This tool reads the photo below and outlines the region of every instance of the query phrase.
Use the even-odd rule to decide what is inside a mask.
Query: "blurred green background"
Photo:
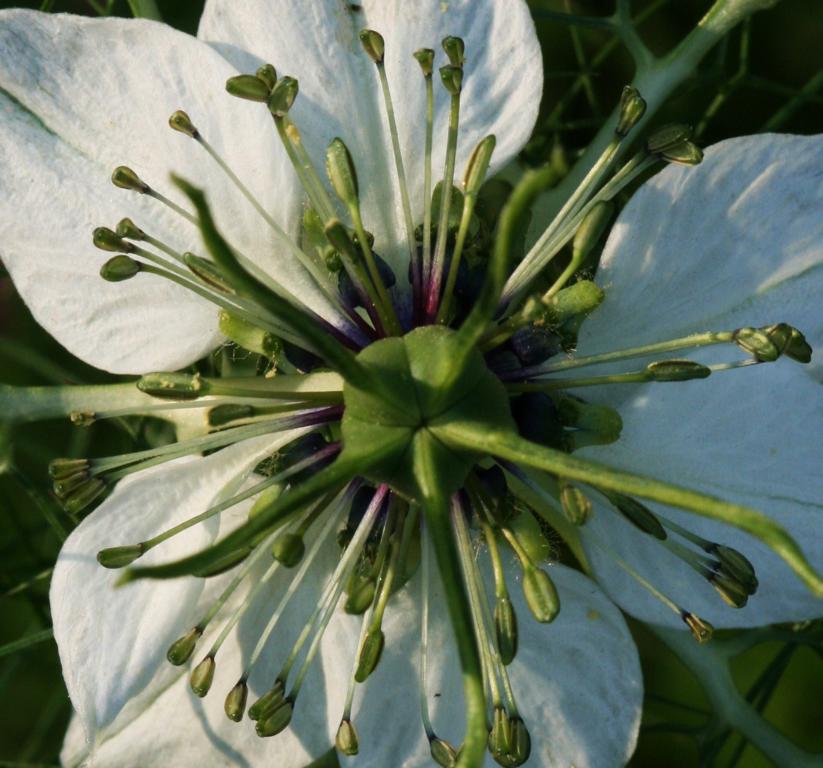
[[[106,455],[166,439],[156,421],[130,420],[83,429],[57,421],[0,429],[0,767],[54,765],[70,713],[55,647],[49,635],[48,588],[50,571],[61,543],[73,523],[50,498],[45,467],[56,456]],[[674,120],[696,124],[701,143],[708,144],[726,137],[766,130],[812,133],[823,131],[823,0],[782,0],[776,7],[756,15],[719,45],[660,114],[657,123]],[[526,162],[540,163],[552,148],[560,148],[571,157],[584,148],[632,74],[631,58],[604,30],[561,24],[553,14],[564,11],[596,16],[611,12],[613,0],[532,0],[546,65],[546,85],[537,134],[523,155]],[[772,764],[733,733],[716,733],[709,705],[694,677],[646,628],[632,624],[643,656],[647,704],[639,746],[631,766],[676,768],[698,766],[767,766]],[[760,643],[734,661],[735,678],[739,686],[778,728],[806,750],[823,751],[823,646],[815,626],[798,635],[802,642],[780,640]],[[20,384],[111,382],[115,378],[82,364],[57,345],[32,320],[0,264],[0,382]],[[667,50],[689,30],[711,4],[705,0],[637,0],[631,5],[642,37],[656,54]],[[45,8],[54,12],[130,15],[127,1],[48,0],[41,2],[0,2],[0,7]],[[183,30],[195,32],[203,0],[157,0],[165,21]],[[27,637],[41,640],[18,651],[13,643]]]

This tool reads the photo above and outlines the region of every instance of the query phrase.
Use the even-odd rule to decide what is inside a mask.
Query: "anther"
[[[630,522],[641,531],[661,541],[668,537],[664,527],[651,510],[633,498],[612,492],[603,492],[615,508]]]
[[[199,397],[204,386],[199,374],[191,374],[166,372],[144,374],[137,382],[137,388],[141,391],[154,397],[175,400],[191,400]]]
[[[269,88],[269,90],[273,89],[277,81],[277,73],[275,68],[272,64],[268,63],[260,66],[255,73],[257,77],[265,83]]]
[[[167,660],[172,664],[176,666],[180,666],[186,663],[190,658],[198,641],[202,635],[202,629],[199,627],[195,627],[172,643],[168,649],[166,655]]]
[[[105,227],[98,227],[93,232],[93,244],[99,249],[112,252],[124,252],[129,253],[134,250],[134,246],[125,241],[112,230]]]
[[[128,190],[136,191],[142,194],[148,193],[151,188],[144,182],[139,177],[132,169],[126,166],[119,166],[113,170],[111,178],[113,184],[120,188]]]
[[[270,737],[279,734],[290,724],[293,712],[293,704],[287,697],[278,705],[272,711],[265,713],[265,717],[261,716],[257,721],[255,729],[258,736],[263,737]]]
[[[272,359],[277,360],[283,352],[283,342],[279,337],[225,310],[220,310],[218,317],[219,331],[240,347]]]
[[[58,480],[80,472],[88,472],[91,463],[86,459],[71,459],[59,458],[53,460],[49,463],[48,470],[49,476],[53,479]]]
[[[107,483],[99,478],[92,478],[61,499],[62,505],[66,512],[70,514],[77,514],[89,506],[102,496],[107,491],[108,487]]]
[[[646,372],[649,376],[651,381],[658,382],[677,382],[707,378],[712,372],[711,368],[690,360],[665,360],[651,363],[646,368]]]
[[[297,80],[289,75],[279,80],[273,88],[268,100],[268,107],[272,115],[277,119],[285,117],[293,105],[299,92],[299,85]]]
[[[365,29],[360,31],[359,36],[363,49],[372,60],[377,64],[382,64],[385,53],[385,42],[381,34],[371,29]]]
[[[270,84],[258,76],[244,74],[229,78],[226,82],[225,87],[227,92],[231,95],[240,98],[256,102],[267,102],[275,83]]]
[[[187,113],[181,110],[177,110],[169,117],[169,126],[174,130],[182,133],[196,140],[201,136]]]
[[[305,544],[302,536],[292,532],[285,532],[277,537],[272,546],[272,556],[286,568],[293,568],[301,561],[305,553]]]
[[[124,567],[132,563],[144,554],[145,550],[144,544],[140,543],[139,544],[119,546],[100,550],[97,554],[97,559],[99,564],[106,568],[112,569],[116,569]]]
[[[380,627],[369,630],[365,638],[359,654],[358,663],[355,675],[355,680],[360,683],[364,682],[372,673],[376,668],[381,658],[385,642],[385,636]]]
[[[129,218],[123,218],[118,224],[116,228],[116,233],[119,237],[139,241],[143,241],[146,237],[144,232]]]
[[[430,754],[434,761],[442,768],[454,768],[457,764],[457,752],[453,746],[447,741],[433,735],[430,739]]]
[[[450,65],[441,67],[439,71],[443,85],[450,95],[455,96],[461,92],[464,72],[462,68]]]
[[[452,66],[457,67],[463,67],[465,60],[465,43],[461,38],[454,36],[447,36],[442,41],[442,47],[448,58]]]
[[[349,150],[340,138],[334,138],[328,146],[326,154],[326,168],[329,179],[337,195],[347,207],[356,206],[359,202],[359,190],[356,170]]]
[[[702,161],[703,153],[701,149],[691,141],[692,128],[684,124],[673,124],[662,127],[652,134],[646,142],[646,148],[649,153],[660,157],[667,162],[674,162],[689,165],[696,165]]]
[[[338,750],[343,754],[347,756],[353,756],[358,754],[359,748],[359,743],[357,733],[353,725],[349,719],[343,719],[338,728],[336,735],[335,744]]]
[[[418,62],[423,73],[424,77],[428,78],[432,76],[433,70],[433,65],[435,53],[433,49],[423,48],[414,52],[413,56]]]
[[[248,714],[249,718],[253,720],[259,720],[261,716],[266,715],[278,707],[284,699],[285,685],[284,681],[278,678],[275,682],[271,689],[258,699],[249,707]]]
[[[518,629],[516,613],[509,597],[505,595],[496,599],[493,616],[497,646],[501,661],[505,665],[509,665],[515,657],[518,649]]]
[[[543,623],[549,623],[555,619],[560,609],[559,597],[554,583],[545,571],[533,565],[524,563],[522,588],[528,607],[537,621]]]
[[[681,613],[681,618],[691,631],[695,639],[700,643],[704,643],[710,640],[713,634],[714,629],[712,625],[695,614],[684,609]]]
[[[637,89],[632,86],[625,86],[621,95],[618,122],[615,128],[615,133],[619,138],[624,138],[639,121],[643,116],[646,110],[646,103]]]
[[[562,510],[567,519],[574,525],[578,526],[585,524],[591,515],[592,509],[592,503],[588,498],[578,487],[566,482],[562,482],[560,490],[560,501]]]
[[[235,289],[225,278],[222,272],[211,262],[190,252],[186,252],[182,254],[182,260],[188,268],[197,278],[211,287],[216,289],[222,293],[232,295],[236,293]]]
[[[121,254],[111,258],[104,263],[100,270],[100,276],[105,280],[109,282],[120,282],[130,279],[140,272],[142,268],[141,263],[126,255]]]
[[[227,696],[224,705],[224,710],[228,718],[235,722],[241,722],[245,709],[248,693],[248,687],[246,681],[242,680],[237,682]]]
[[[212,685],[216,664],[213,656],[207,655],[193,670],[190,677],[190,686],[193,692],[199,697],[205,697],[208,693]]]

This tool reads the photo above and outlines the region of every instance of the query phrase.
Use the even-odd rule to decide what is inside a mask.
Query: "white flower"
[[[183,368],[221,344],[215,306],[152,274],[108,285],[98,275],[105,258],[89,244],[92,228],[128,216],[154,237],[181,250],[199,246],[197,230],[148,196],[113,194],[107,180],[113,167],[126,163],[163,194],[170,171],[205,189],[219,227],[233,246],[338,331],[351,332],[349,320],[204,152],[162,126],[181,107],[281,227],[296,237],[304,195],[265,109],[226,96],[225,79],[267,63],[300,80],[300,95],[291,114],[311,158],[322,158],[330,138],[344,138],[358,167],[365,223],[397,277],[405,277],[408,258],[405,220],[374,66],[363,53],[356,32],[366,26],[382,32],[414,223],[423,219],[425,92],[411,52],[457,33],[465,40],[467,58],[456,166],[462,170],[479,139],[496,135],[492,171],[512,159],[531,133],[542,89],[542,62],[531,19],[521,0],[316,2],[208,0],[197,40],[157,24],[7,11],[0,14],[0,99],[4,129],[0,255],[39,322],[76,355],[110,372],[135,373]],[[121,766],[306,764],[333,744],[359,643],[359,621],[339,612],[329,623],[289,728],[274,739],[259,739],[248,724],[227,720],[219,695],[197,700],[164,658],[168,645],[199,620],[231,577],[140,582],[115,591],[116,575],[99,567],[94,555],[102,548],[145,540],[252,485],[255,465],[309,429],[297,428],[250,438],[203,458],[185,457],[129,476],[72,533],[61,552],[52,583],[52,613],[67,685],[76,713],[64,750],[65,763]],[[804,330],[813,346],[823,341],[823,315],[817,306],[823,262],[823,141],[819,138],[764,136],[733,140],[710,148],[698,169],[665,169],[639,192],[613,228],[598,277],[607,299],[583,327],[578,354],[589,355],[708,331],[785,321]],[[811,423],[823,404],[819,370],[780,362],[715,374],[710,380],[587,388],[581,395],[618,409],[625,425],[619,442],[586,450],[605,462],[765,510],[797,539],[814,567],[823,568],[823,539],[814,529],[823,483],[814,463],[821,444]],[[637,654],[620,612],[595,583],[572,568],[551,566],[563,607],[550,627],[533,622],[509,567],[509,585],[520,623],[520,650],[510,669],[512,685],[532,738],[532,763],[543,767],[623,765],[634,749],[643,694]],[[682,623],[617,563],[629,564],[677,605],[719,626],[745,626],[820,615],[820,603],[771,550],[733,528],[668,509],[661,514],[708,540],[740,549],[754,565],[761,585],[746,607],[735,612],[720,601],[710,583],[674,553],[598,502],[595,516],[578,533],[594,575],[614,602],[646,621]],[[420,624],[419,575],[393,598],[382,627],[387,639],[382,661],[356,698],[352,715],[362,745],[354,766],[420,766],[428,763],[429,746],[419,720],[417,662]],[[460,671],[441,594],[432,588],[426,694],[437,735],[458,744],[464,731]],[[340,554],[335,542],[325,542],[252,672],[252,697],[263,695],[307,618]],[[288,579],[280,573],[221,646],[213,689],[228,692],[243,670]],[[239,504],[146,554],[140,564],[167,561],[201,548],[245,521],[248,505]],[[438,89],[435,113],[435,179],[445,150],[449,99]],[[398,279],[395,298],[402,307],[405,280]]]

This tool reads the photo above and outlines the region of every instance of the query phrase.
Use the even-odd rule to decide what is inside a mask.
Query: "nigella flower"
[[[823,143],[817,138],[766,136],[730,140],[701,153],[680,125],[660,130],[621,168],[615,158],[644,107],[640,93],[626,89],[613,143],[559,215],[514,266],[526,206],[554,177],[550,168],[529,173],[503,206],[500,183],[482,184],[519,151],[533,127],[541,91],[542,63],[529,14],[520,0],[320,3],[208,0],[198,41],[148,22],[79,19],[15,11],[0,14],[0,76],[4,134],[0,240],[4,262],[38,320],[76,355],[109,371],[142,374],[134,395],[117,402],[99,390],[94,408],[73,414],[80,423],[128,413],[203,414],[208,434],[190,427],[177,443],[123,456],[54,463],[55,491],[81,520],[59,555],[51,592],[55,634],[76,716],[63,751],[67,765],[304,765],[336,743],[341,759],[361,766],[478,765],[603,766],[624,764],[634,747],[642,701],[637,654],[616,604],[645,620],[687,627],[703,642],[714,625],[744,626],[820,615],[822,537],[815,531],[821,488],[816,430],[822,391],[809,346],[823,336],[819,306]],[[259,375],[223,378],[178,371],[228,340],[260,359]],[[632,180],[660,161],[674,162],[639,191],[613,227],[594,283],[580,275],[609,219],[611,199]],[[561,541],[589,576],[558,562],[550,543]],[[573,240],[562,269],[552,261]]]

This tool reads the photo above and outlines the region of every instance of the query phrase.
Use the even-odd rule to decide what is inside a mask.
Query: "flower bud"
[[[326,154],[326,168],[328,177],[336,194],[347,207],[353,207],[358,205],[359,194],[358,181],[355,167],[350,153],[344,142],[339,138],[335,138],[328,146]]]
[[[364,639],[362,647],[359,655],[357,667],[355,674],[355,680],[359,683],[364,682],[372,673],[379,663],[385,643],[385,639],[383,631],[379,628],[370,628]]]
[[[268,107],[273,116],[280,118],[285,116],[291,108],[299,92],[299,88],[298,81],[292,77],[287,76],[279,80],[274,87],[268,100]]]
[[[145,546],[142,542],[138,544],[121,546],[108,548],[101,550],[97,553],[97,562],[105,568],[116,569],[124,567],[130,564],[143,555],[145,551]]]
[[[447,36],[442,41],[442,46],[444,51],[449,59],[451,65],[457,67],[462,67],[465,62],[465,43],[460,37],[452,36]]]
[[[199,138],[199,133],[187,113],[181,110],[177,110],[169,117],[169,126],[174,130],[182,133],[192,138]]]
[[[360,40],[364,50],[371,59],[377,64],[382,64],[385,53],[385,42],[383,37],[378,32],[368,29],[364,29],[359,32]]]
[[[347,756],[353,756],[358,754],[359,748],[359,743],[357,733],[353,725],[349,719],[343,719],[340,724],[337,731],[335,742],[337,749],[343,754]]]
[[[133,170],[125,166],[119,166],[113,170],[111,178],[113,184],[120,188],[135,191],[144,194],[150,191],[150,187],[141,180]]]
[[[130,279],[140,272],[142,268],[139,262],[124,254],[120,254],[111,258],[104,263],[100,270],[100,276],[105,280],[109,282],[118,282]]]
[[[224,709],[226,714],[229,719],[235,722],[239,722],[242,720],[248,695],[248,687],[245,681],[241,680],[233,687],[227,696],[224,705]]]
[[[625,137],[634,126],[640,121],[646,110],[646,103],[637,89],[632,86],[625,86],[622,92],[619,107],[619,115],[617,124],[615,128],[615,134],[621,138]]]
[[[554,620],[560,609],[559,597],[554,583],[546,572],[533,566],[524,567],[522,586],[526,601],[535,619],[542,623],[548,623]]]
[[[430,738],[430,752],[431,756],[436,763],[443,768],[455,768],[457,761],[457,752],[451,744],[447,741],[437,737]]]
[[[201,628],[195,627],[172,643],[168,649],[166,655],[167,660],[172,664],[176,666],[181,666],[189,660],[202,633]]]
[[[648,364],[645,372],[650,376],[650,380],[656,382],[678,382],[706,378],[711,375],[711,368],[690,360],[665,360]]]
[[[202,698],[207,695],[212,685],[216,664],[213,656],[207,655],[193,670],[190,677],[190,686],[192,690],[197,696]]]
[[[413,56],[418,62],[425,77],[431,77],[433,72],[433,65],[435,53],[434,50],[427,48],[422,48],[414,52]]]
[[[133,251],[135,246],[125,241],[112,230],[105,227],[99,227],[93,230],[93,244],[99,249],[111,252],[124,252],[129,253]]]
[[[685,611],[681,611],[681,619],[686,623],[695,638],[699,643],[703,643],[709,641],[713,634],[714,629],[712,625],[691,612]]]
[[[137,382],[137,388],[141,391],[154,397],[172,400],[192,400],[200,396],[203,386],[199,374],[193,374],[166,372],[144,374]]]
[[[270,90],[273,89],[277,81],[277,73],[275,68],[272,64],[268,63],[260,66],[255,73],[257,77],[265,83]]]
[[[243,74],[229,78],[226,82],[225,86],[226,90],[230,95],[247,100],[262,103],[268,101],[273,85],[270,86],[268,83],[256,75]]]
[[[494,610],[494,621],[497,646],[502,663],[507,666],[512,662],[516,655],[518,646],[518,630],[516,613],[509,597],[497,597]]]
[[[291,532],[287,532],[280,535],[274,542],[272,546],[272,556],[287,568],[293,568],[300,562],[305,552],[305,545],[302,537],[297,534]]]
[[[586,495],[577,487],[567,483],[561,485],[560,494],[560,499],[562,511],[567,519],[574,525],[579,526],[585,524],[591,516],[592,504]]]
[[[462,91],[463,72],[463,68],[454,66],[449,65],[441,67],[439,71],[443,85],[448,92],[453,96],[457,95]]]

